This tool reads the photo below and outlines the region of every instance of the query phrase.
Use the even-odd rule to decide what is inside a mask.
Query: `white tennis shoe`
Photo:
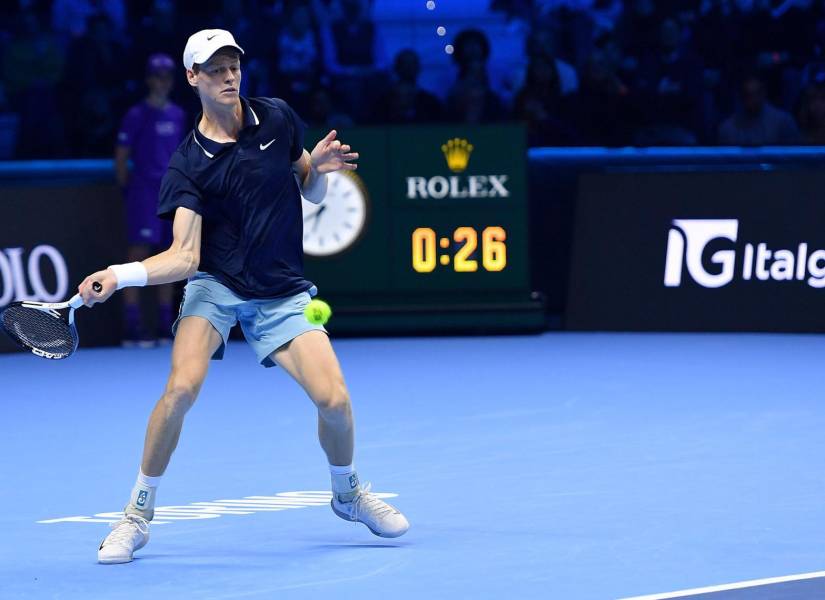
[[[98,551],[98,562],[104,564],[126,563],[133,560],[133,553],[146,545],[149,539],[149,522],[140,516],[128,513],[123,519],[111,525],[112,530],[102,542]]]
[[[375,495],[369,492],[369,484],[359,492],[351,502],[339,502],[335,493],[331,502],[331,507],[335,514],[344,520],[360,522],[366,525],[372,533],[380,537],[393,538],[403,535],[409,528],[409,523],[401,512]]]

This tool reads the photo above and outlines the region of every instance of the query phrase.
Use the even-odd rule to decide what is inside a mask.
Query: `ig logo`
[[[664,279],[665,287],[680,287],[684,261],[691,277],[700,285],[707,288],[718,288],[730,283],[734,277],[735,250],[719,250],[712,255],[711,262],[721,265],[721,272],[717,274],[708,273],[701,262],[704,249],[711,240],[721,238],[736,242],[738,231],[738,219],[722,219],[718,220],[708,219],[675,219],[669,232]]]

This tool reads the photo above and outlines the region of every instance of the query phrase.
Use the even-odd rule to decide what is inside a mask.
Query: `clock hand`
[[[317,228],[320,221],[320,217],[322,213],[326,210],[326,205],[322,205],[319,210],[315,213],[314,218],[315,216],[315,221],[312,230],[313,234],[315,232]]]
[[[319,209],[305,217],[303,218],[304,222],[314,218],[317,218],[317,216],[321,211],[324,207],[323,206],[319,208]]]

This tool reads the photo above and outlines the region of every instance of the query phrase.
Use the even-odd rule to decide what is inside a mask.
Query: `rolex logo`
[[[440,175],[430,176],[406,176],[407,191],[406,198],[411,199],[476,198],[507,198],[511,195],[508,186],[509,175],[505,174],[497,175],[493,174],[487,175],[474,174],[470,175],[458,175],[467,169],[470,156],[474,149],[473,145],[466,139],[456,137],[446,141],[441,147],[449,168],[454,174],[447,176]]]
[[[456,173],[463,172],[467,167],[470,155],[474,148],[466,139],[454,138],[449,140],[441,146],[442,152],[444,153],[448,166],[451,171]]]

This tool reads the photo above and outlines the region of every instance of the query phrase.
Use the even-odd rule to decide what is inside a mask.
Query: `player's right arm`
[[[200,261],[200,252],[202,217],[192,210],[184,207],[177,207],[173,223],[173,241],[169,249],[148,258],[140,263],[146,272],[146,281],[144,285],[157,285],[189,278],[196,272]],[[107,300],[118,288],[118,279],[114,270],[108,268],[89,275],[79,286],[78,290],[87,306]],[[93,281],[99,281],[103,290],[98,294],[91,289]]]

